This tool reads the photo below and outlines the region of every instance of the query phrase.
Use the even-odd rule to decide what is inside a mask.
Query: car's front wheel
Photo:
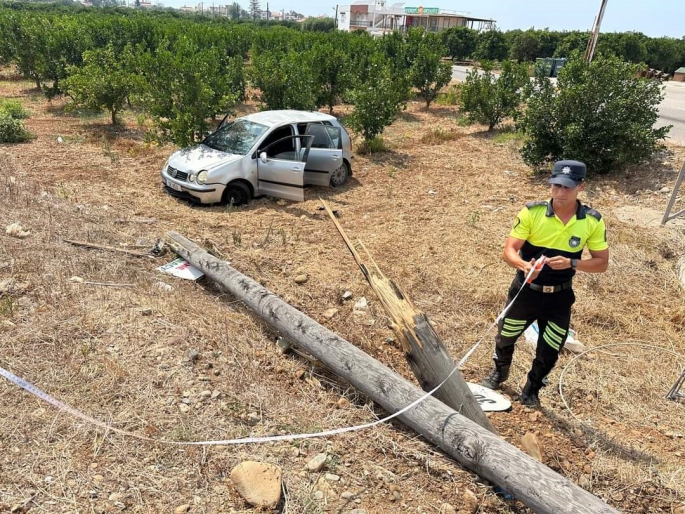
[[[345,162],[343,162],[340,167],[333,172],[331,176],[330,184],[332,187],[336,187],[341,186],[346,183],[350,176],[350,170],[349,165]]]
[[[223,203],[230,205],[237,206],[243,205],[249,202],[251,198],[251,193],[249,187],[242,183],[238,182],[233,182],[228,184],[223,194]]]

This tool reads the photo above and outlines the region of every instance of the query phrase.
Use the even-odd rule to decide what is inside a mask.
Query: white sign
[[[158,268],[156,270],[187,280],[196,280],[204,275],[204,273],[198,269],[194,267],[188,262],[181,258],[175,260]]]
[[[496,412],[509,410],[511,408],[511,404],[510,400],[492,390],[489,389],[479,384],[472,383],[468,382],[468,386],[473,394],[482,410],[486,412],[491,411]]]

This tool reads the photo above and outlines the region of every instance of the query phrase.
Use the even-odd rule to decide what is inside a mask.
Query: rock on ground
[[[270,464],[251,461],[244,461],[233,469],[230,476],[233,483],[237,491],[252,506],[271,508],[276,507],[280,500],[281,496],[282,472],[280,468]]]

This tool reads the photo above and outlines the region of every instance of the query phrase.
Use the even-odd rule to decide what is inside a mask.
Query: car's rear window
[[[267,131],[268,127],[254,122],[239,119],[228,123],[215,132],[206,137],[203,144],[217,150],[233,154],[246,155],[254,145],[259,138]]]

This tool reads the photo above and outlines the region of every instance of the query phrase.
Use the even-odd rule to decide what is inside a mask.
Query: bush
[[[467,113],[470,122],[476,122],[488,125],[488,132],[507,117],[516,115],[522,99],[522,92],[525,85],[529,82],[526,66],[509,61],[503,63],[501,75],[497,79],[492,70],[492,63],[485,61],[483,65],[482,73],[475,69],[468,73],[465,83],[462,87],[462,110]]]
[[[7,114],[11,117],[18,120],[28,118],[29,113],[24,108],[22,104],[19,100],[9,99],[4,100],[0,101],[0,112],[3,112]]]
[[[658,117],[658,106],[663,98],[662,87],[658,82],[637,77],[640,66],[627,63],[615,57],[597,57],[589,64],[576,54],[560,71],[557,92],[548,78],[538,75],[532,88],[527,109],[519,124],[520,128],[530,137],[521,150],[525,162],[535,167],[564,158],[581,160],[587,164],[589,173],[608,173],[630,163],[638,163],[646,160],[660,147],[659,143],[667,134],[670,127],[652,128]]]
[[[8,113],[0,109],[0,143],[17,143],[26,141],[30,139],[31,135],[25,128],[21,120],[14,118]]]

